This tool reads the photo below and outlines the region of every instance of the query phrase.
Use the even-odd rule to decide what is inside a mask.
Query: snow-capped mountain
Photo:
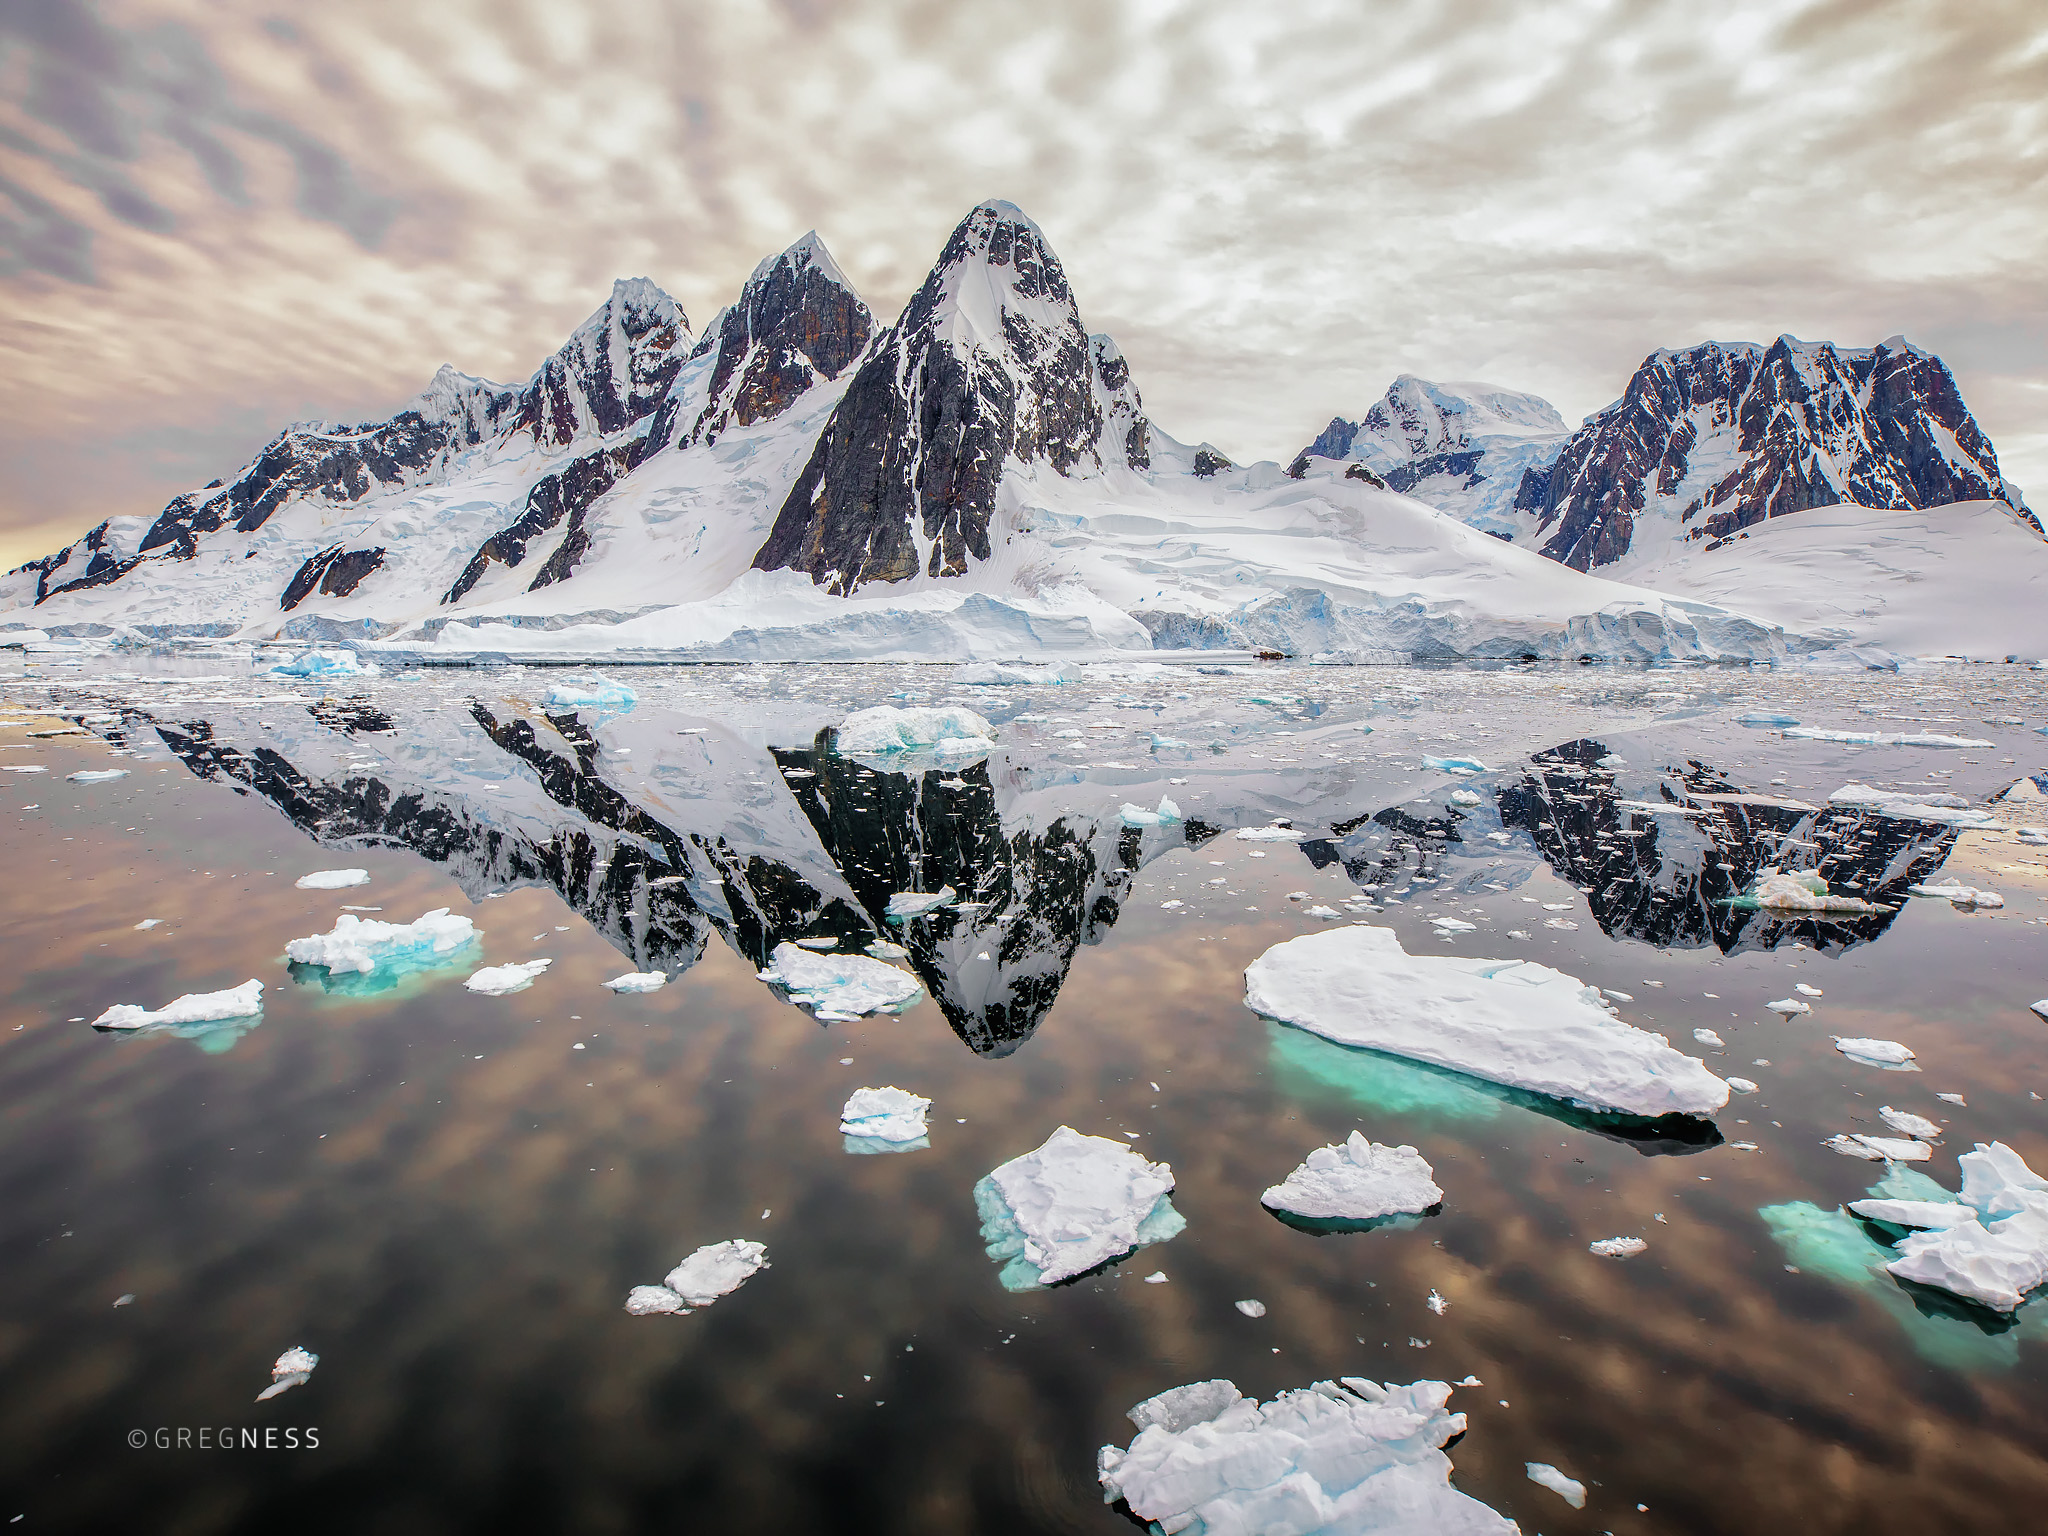
[[[1770,346],[1710,342],[1681,351],[1657,351],[1644,360],[1621,399],[1586,420],[1551,466],[1524,475],[1515,509],[1536,518],[1544,554],[1582,571],[1609,565],[1644,573],[1685,545],[1712,545],[1766,519],[1840,502],[1885,509],[1925,509],[1964,501],[2001,500],[2040,531],[2017,491],[2000,474],[1993,446],[1970,414],[1944,362],[1896,335],[1874,348],[1850,349],[1783,336]]]
[[[1317,458],[1358,465],[1394,491],[1411,495],[1480,530],[1508,540],[1534,524],[1516,514],[1515,501],[1525,471],[1553,463],[1571,431],[1554,406],[1537,396],[1484,383],[1434,382],[1403,373],[1357,423],[1337,416],[1295,459],[1288,472],[1300,478]]]

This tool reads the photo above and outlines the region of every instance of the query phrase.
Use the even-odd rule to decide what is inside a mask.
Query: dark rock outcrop
[[[543,477],[529,491],[520,518],[481,544],[441,602],[452,605],[470,591],[494,563],[515,568],[524,562],[529,544],[568,520],[568,532],[526,589],[533,590],[569,576],[590,544],[584,521],[588,510],[636,461],[637,442],[598,449],[573,460],[563,469]]]
[[[585,434],[612,436],[645,418],[658,407],[682,366],[691,339],[687,318],[672,298],[646,278],[618,279],[607,302],[583,323],[522,389],[513,430],[530,432],[538,442],[564,446]]]
[[[382,547],[352,550],[336,544],[305,561],[288,584],[280,601],[281,610],[289,612],[316,589],[324,595],[343,597],[348,595],[372,572],[383,566],[385,551]]]

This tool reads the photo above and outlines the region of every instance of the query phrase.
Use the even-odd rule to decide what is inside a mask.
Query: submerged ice
[[[1852,1202],[1848,1209],[1867,1220],[1909,1230],[1895,1244],[1898,1256],[1885,1267],[1898,1278],[1943,1289],[2002,1313],[2015,1311],[2031,1292],[2048,1282],[2048,1180],[2035,1173],[2018,1152],[2001,1142],[1980,1143],[1957,1160],[1962,1179],[1960,1196],[1934,1201],[1868,1199]]]
[[[1091,1136],[1062,1125],[1037,1149],[1006,1162],[978,1182],[974,1191],[989,1256],[1004,1265],[1000,1278],[1007,1289],[1024,1290],[1073,1278],[1145,1245],[1175,1237],[1186,1225],[1169,1198],[1175,1182],[1169,1165],[1149,1161],[1125,1143]]]
[[[342,913],[331,932],[292,940],[285,945],[286,956],[293,962],[326,968],[330,973],[368,973],[403,962],[434,961],[452,957],[476,939],[478,931],[470,918],[451,914],[447,907],[432,910],[410,923],[394,923]]]
[[[849,1138],[866,1138],[894,1143],[907,1143],[922,1140],[926,1134],[926,1116],[932,1101],[928,1098],[891,1086],[857,1089],[845,1102],[840,1115],[840,1131]]]

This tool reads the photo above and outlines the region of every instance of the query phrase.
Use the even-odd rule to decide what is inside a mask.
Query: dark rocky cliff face
[[[1134,444],[1149,457],[1149,437],[1123,369],[1123,393],[1105,384],[1060,263],[1034,224],[1011,205],[994,201],[979,206],[956,228],[932,271],[895,326],[882,333],[836,409],[754,562],[756,569],[798,569],[842,595],[868,582],[963,574],[971,561],[989,558],[997,489],[1009,462],[1043,463],[1062,474],[1102,468],[1108,395],[1130,400],[1130,419],[1111,451],[1131,465]]]
[[[1712,542],[1771,517],[1847,501],[1881,508],[1925,508],[1968,499],[2003,499],[2039,528],[1999,470],[1991,443],[1974,421],[1942,360],[1895,338],[1873,349],[1844,349],[1782,337],[1771,346],[1709,344],[1648,357],[1621,398],[1574,434],[1553,466],[1524,475],[1515,508],[1538,516],[1544,554],[1583,571],[1621,559],[1638,546],[1639,525],[1648,514],[1676,518],[1685,541]]]
[[[654,412],[681,368],[691,340],[687,318],[673,299],[644,277],[616,281],[612,295],[539,370],[521,393],[513,430],[531,432],[537,441],[564,446],[582,434],[614,435]]]

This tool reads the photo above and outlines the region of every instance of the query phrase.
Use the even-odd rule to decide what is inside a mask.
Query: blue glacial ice
[[[1175,1182],[1169,1165],[1149,1161],[1124,1142],[1091,1136],[1062,1125],[1038,1149],[1004,1163],[976,1184],[974,1194],[988,1256],[1001,1265],[999,1282],[1010,1291],[1027,1291],[1076,1277],[1151,1243],[1168,1240],[1184,1229],[1186,1223],[1169,1200]]]

